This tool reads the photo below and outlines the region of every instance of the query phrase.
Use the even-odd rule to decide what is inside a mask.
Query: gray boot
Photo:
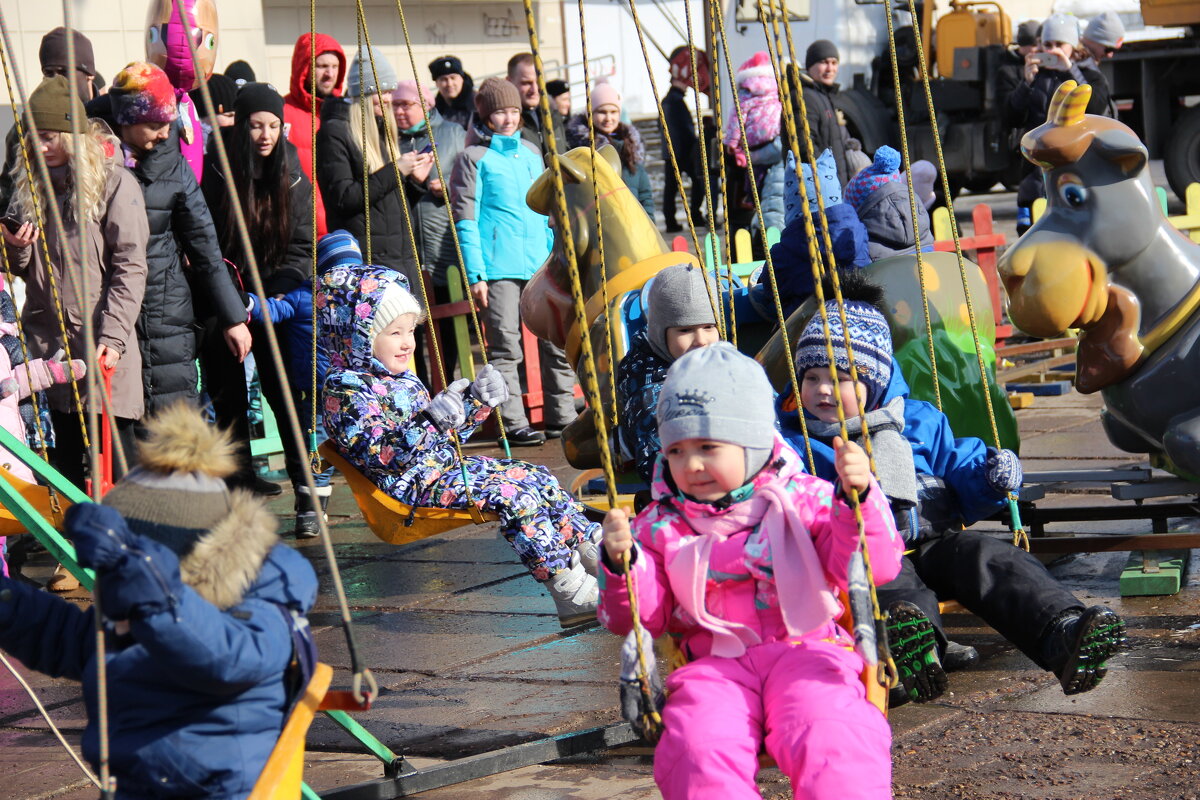
[[[308,487],[303,485],[295,487],[295,510],[296,514],[294,532],[297,539],[308,539],[318,537],[320,529],[317,515],[318,511],[327,522],[327,510],[332,490],[332,486],[316,487],[318,504],[313,503],[308,491]]]
[[[596,578],[589,574],[584,567],[577,552],[573,552],[570,569],[562,570],[549,579],[542,582],[546,587],[554,600],[561,627],[567,628],[582,624],[595,618],[598,601],[598,586]]]
[[[600,551],[603,529],[599,524],[595,524],[592,529],[574,546],[574,550],[587,573],[593,577],[598,577],[600,557]]]

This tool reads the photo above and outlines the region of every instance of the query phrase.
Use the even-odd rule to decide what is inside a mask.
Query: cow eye
[[[1060,188],[1060,194],[1064,201],[1071,207],[1076,208],[1083,206],[1086,202],[1088,197],[1088,192],[1086,188],[1078,184],[1072,183],[1067,183]]]

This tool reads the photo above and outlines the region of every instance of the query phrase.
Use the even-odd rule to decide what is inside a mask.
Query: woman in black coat
[[[235,102],[235,125],[221,129],[238,195],[234,203],[215,159],[207,159],[203,185],[225,258],[234,265],[241,276],[245,294],[255,291],[235,215],[239,206],[242,211],[266,297],[281,297],[310,281],[313,249],[312,186],[302,172],[295,147],[283,137],[283,99],[266,83],[249,83],[242,87]],[[250,474],[248,398],[242,370],[231,363],[221,363],[223,355],[213,347],[206,367],[207,385],[219,426],[231,428],[240,452],[242,475]],[[305,408],[302,391],[309,384],[294,385],[276,369],[262,323],[253,322],[254,354],[262,392],[278,418],[283,416],[285,390],[290,393],[299,410]],[[304,486],[307,456],[296,444],[293,437],[285,432],[282,436],[287,471],[294,486]],[[286,337],[278,337],[281,348],[286,345]],[[252,296],[251,304],[262,300]]]
[[[118,75],[110,92],[89,105],[89,114],[104,118],[122,138],[127,165],[142,187],[149,224],[146,288],[137,325],[147,418],[180,400],[198,403],[198,376],[196,366],[201,320],[212,318],[216,345],[239,363],[251,349],[247,310],[221,258],[212,218],[193,171],[179,150],[174,94],[166,75],[152,64],[131,64]]]

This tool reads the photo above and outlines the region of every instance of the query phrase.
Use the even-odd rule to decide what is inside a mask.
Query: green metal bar
[[[19,522],[74,576],[78,579],[83,587],[91,591],[94,584],[94,573],[90,570],[82,568],[76,559],[73,545],[63,537],[20,493],[4,476],[0,475],[0,504],[10,511]],[[83,496],[83,502],[90,502],[87,498]]]
[[[0,446],[9,451],[16,459],[29,468],[72,503],[88,502],[90,498],[66,479],[22,441],[4,428],[0,426]]]
[[[390,766],[399,757],[344,711],[332,710],[322,712],[345,730],[384,764]]]
[[[306,783],[302,783],[301,788],[301,795],[303,800],[321,800],[319,795]]]

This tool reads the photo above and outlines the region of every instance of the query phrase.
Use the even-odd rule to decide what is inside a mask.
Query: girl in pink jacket
[[[624,552],[630,555],[641,622],[652,636],[670,633],[689,662],[669,675],[662,736],[655,753],[654,778],[665,798],[760,798],[754,779],[762,746],[790,778],[796,797],[871,800],[890,798],[890,732],[886,719],[867,701],[860,677],[863,665],[848,634],[834,622],[842,612],[835,590],[847,588],[847,568],[858,538],[855,518],[842,489],[858,488],[876,583],[884,583],[897,575],[903,549],[886,498],[875,481],[860,447],[837,441],[838,485],[805,474],[800,458],[775,431],[772,390],[762,367],[724,342],[684,354],[669,370],[658,403],[658,423],[662,449],[652,490],[656,500],[630,523],[623,510],[610,511],[605,520],[599,619],[610,631],[625,636],[633,627],[622,567]]]

